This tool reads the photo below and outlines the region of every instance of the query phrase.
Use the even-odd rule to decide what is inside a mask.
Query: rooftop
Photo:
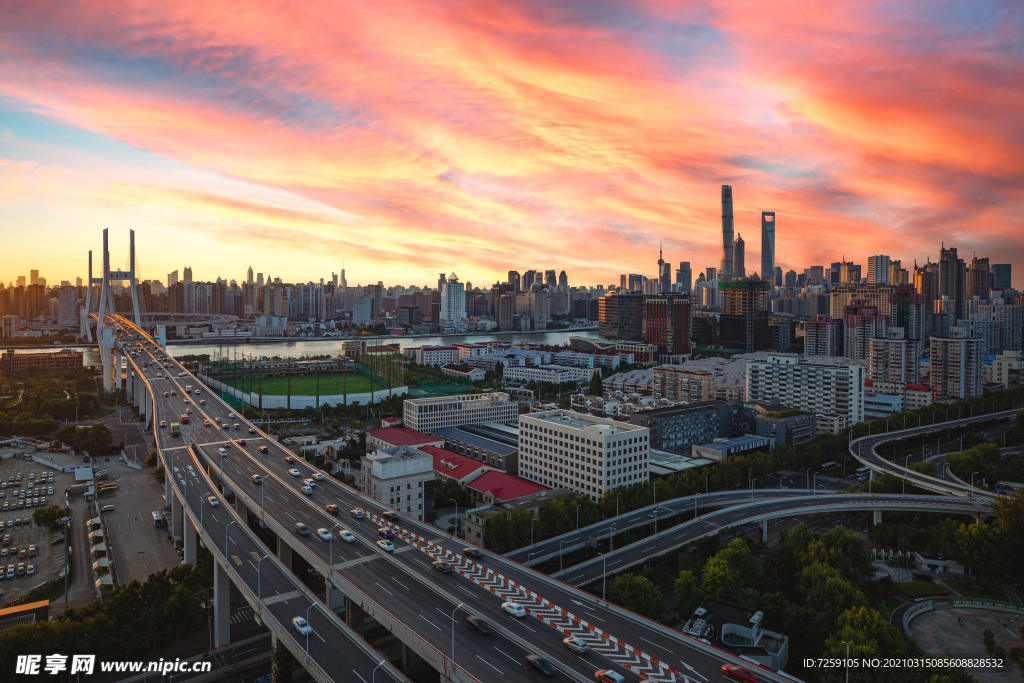
[[[428,454],[419,449],[408,446],[397,446],[381,449],[373,453],[364,455],[368,460],[380,463],[385,463],[430,457]]]
[[[525,414],[521,418],[537,419],[577,429],[608,434],[615,434],[621,432],[648,429],[640,426],[570,411],[555,410]]]
[[[367,437],[376,439],[394,446],[414,446],[439,442],[437,438],[406,427],[382,427],[373,429],[366,430]]]
[[[415,405],[420,405],[443,404],[457,402],[483,401],[496,403],[501,402],[509,402],[510,398],[509,394],[501,392],[491,392],[483,394],[469,394],[420,398],[409,398],[405,399],[405,403]]]
[[[489,471],[479,477],[469,484],[469,488],[482,492],[489,492],[496,500],[506,501],[520,498],[548,490],[547,488],[520,478],[495,471]]]
[[[518,446],[509,445],[505,440],[498,440],[474,433],[462,428],[440,428],[433,432],[435,436],[454,440],[474,446],[502,456],[507,456],[518,452]]]
[[[419,450],[430,455],[433,459],[433,470],[460,481],[482,468],[489,466],[482,462],[462,456],[451,451],[431,446],[423,446]]]

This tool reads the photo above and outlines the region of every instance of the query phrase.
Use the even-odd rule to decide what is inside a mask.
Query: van
[[[100,508],[100,511],[103,512],[113,511],[114,509],[114,505],[112,504],[108,504],[110,505],[105,505]]]

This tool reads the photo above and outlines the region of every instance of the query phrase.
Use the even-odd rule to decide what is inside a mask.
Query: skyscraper
[[[183,281],[188,283],[193,281],[192,268],[189,266],[185,266],[183,273]]]
[[[168,283],[167,286],[170,287],[177,283],[179,280],[179,275],[177,269],[168,274],[167,279]]]
[[[869,257],[868,262],[868,270],[867,277],[868,283],[881,284],[889,284],[890,257],[886,255],[874,255]]]
[[[518,292],[520,289],[520,272],[511,269],[508,273],[508,281],[512,286],[512,292]]]
[[[738,235],[734,244],[734,265],[733,274],[736,279],[741,279],[746,277],[745,268],[745,243],[742,239],[741,235]]]
[[[39,270],[30,270],[30,284],[33,285],[39,284]]]
[[[667,293],[672,291],[671,274],[671,266],[663,260],[663,253],[661,247],[659,247],[658,272],[658,293]]]
[[[521,285],[521,289],[525,291],[530,290],[536,279],[537,271],[535,270],[526,270]]]
[[[676,291],[683,293],[692,291],[692,272],[690,262],[681,262],[679,268],[676,272]]]
[[[775,266],[773,275],[774,283],[775,287],[781,287],[783,284],[783,272],[780,266]]]
[[[977,296],[980,300],[985,301],[990,298],[990,290],[989,275],[990,267],[988,258],[979,258],[975,256],[972,260],[970,265],[967,269],[966,274],[967,286],[966,299],[970,300]]]
[[[718,275],[718,280],[731,280],[734,276],[734,225],[732,188],[728,185],[721,185],[722,220],[722,251]]]
[[[993,264],[991,267],[995,277],[994,288],[1000,290],[1006,290],[1011,288],[1011,264]]]
[[[246,282],[251,285],[254,281],[254,272],[251,266],[250,266],[247,271],[247,278]]]
[[[543,284],[546,284],[549,289],[553,291],[557,285],[557,277],[555,269],[545,270],[545,280]]]
[[[775,276],[775,212],[762,212],[761,216],[762,220],[761,274],[763,279],[771,279],[775,281],[781,279]],[[773,282],[778,286],[782,282]]]
[[[564,291],[568,291],[568,286],[567,275],[565,270],[560,270],[558,277],[558,288]]]
[[[464,285],[459,281],[457,276],[454,272],[442,282],[440,318],[442,323],[451,323],[466,318]]]
[[[952,303],[953,308],[951,312],[953,319],[958,320],[965,317],[966,281],[966,270],[963,260],[958,258],[957,248],[945,248],[943,243],[940,251],[939,270],[939,288],[936,298],[947,297]]]

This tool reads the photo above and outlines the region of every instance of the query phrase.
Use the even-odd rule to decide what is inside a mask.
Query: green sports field
[[[290,380],[290,394],[294,396],[319,396],[368,393],[371,391],[370,380],[360,374],[349,373],[343,374],[322,375],[319,378],[319,393],[317,389],[317,376],[293,376]],[[289,391],[289,381],[287,377],[263,377],[262,384],[257,380],[252,382],[251,387],[248,378],[243,382],[240,378],[218,377],[221,381],[245,391],[260,392],[264,395],[286,395]],[[374,380],[373,390],[377,391],[388,388]]]

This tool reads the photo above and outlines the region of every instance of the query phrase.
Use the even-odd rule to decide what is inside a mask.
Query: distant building
[[[826,314],[815,314],[812,319],[804,323],[804,355],[809,356],[822,356],[835,357],[842,356],[844,352],[843,339],[843,321],[831,318]]]
[[[62,349],[56,352],[28,353],[17,353],[14,349],[0,354],[0,374],[6,377],[27,377],[37,373],[48,376],[58,375],[83,369],[84,353],[67,349]]]
[[[750,435],[745,435],[727,439],[720,439],[707,443],[698,445],[696,444],[691,447],[691,455],[695,458],[702,458],[717,462],[726,462],[729,456],[771,447],[774,443],[773,439],[765,437]]]
[[[441,366],[451,364],[455,364],[460,362],[460,349],[452,344],[451,346],[424,346],[416,349],[416,362],[420,365]]]
[[[366,448],[368,453],[381,449],[399,446],[419,447],[426,446],[434,446],[439,448],[443,446],[443,439],[405,427],[388,427],[366,430]]]
[[[589,382],[595,373],[601,372],[595,368],[555,365],[542,365],[540,366],[506,366],[503,370],[503,378],[507,381],[528,382],[532,381],[547,382],[558,384],[566,382],[584,381]]]
[[[746,392],[748,401],[768,403],[775,402],[818,415],[839,417],[838,424],[850,426],[863,420],[864,381],[866,377],[866,367],[840,358],[812,357],[800,357],[795,354],[769,354],[765,360],[748,362],[746,368]]]
[[[869,377],[873,380],[882,382],[915,383],[918,379],[918,360],[921,354],[920,342],[905,338],[903,327],[889,327],[885,338],[870,338]]]
[[[479,368],[473,368],[467,365],[450,363],[443,365],[440,369],[443,374],[456,377],[462,379],[466,379],[471,381],[484,380],[486,375],[485,371]]]
[[[448,451],[452,451],[489,465],[507,474],[518,475],[518,439],[508,437],[514,428],[508,427],[499,431],[505,425],[466,425],[458,428],[448,427],[435,430],[433,435],[444,439],[444,448]]]
[[[706,443],[727,436],[732,423],[729,406],[723,401],[707,401],[705,402],[634,412],[630,416],[630,423],[636,425],[648,428],[650,432],[650,444],[652,448],[690,456],[692,446]]]
[[[1003,384],[1008,388],[1012,388],[1021,386],[1021,372],[1022,364],[1020,351],[1005,351],[993,359],[992,372],[992,381]]]
[[[477,477],[466,486],[467,490],[474,505],[489,505],[533,495],[548,490],[548,488],[515,476],[495,471],[488,471]]]
[[[939,398],[970,398],[980,396],[982,392],[981,382],[982,340],[968,338],[961,327],[952,327],[948,338],[933,337],[930,341],[930,385],[936,389]]]
[[[430,432],[443,427],[457,427],[469,424],[480,424],[494,422],[502,423],[515,422],[518,418],[518,404],[510,399],[509,394],[501,392],[461,395],[416,399],[407,399],[403,402],[404,424],[409,428],[424,432]]]
[[[385,505],[423,521],[433,521],[434,477],[433,456],[410,446],[397,446],[366,454],[361,460],[361,487],[362,493]],[[387,428],[387,431],[396,431],[402,428]]]
[[[772,439],[775,444],[791,446],[814,441],[817,435],[815,415],[777,404],[754,403],[749,406],[749,412],[753,435],[760,437]]]

